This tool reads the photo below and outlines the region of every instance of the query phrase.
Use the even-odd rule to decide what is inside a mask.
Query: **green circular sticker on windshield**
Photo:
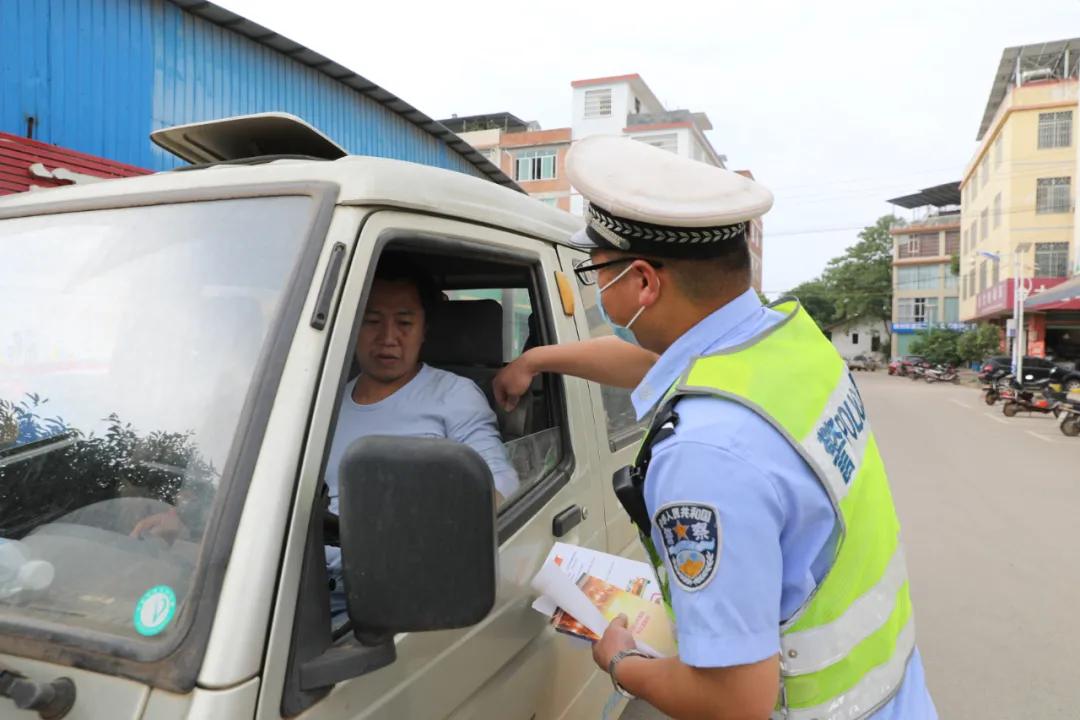
[[[158,585],[145,592],[136,605],[133,618],[135,629],[144,636],[152,636],[158,634],[164,630],[175,615],[177,603],[175,593],[168,585]]]

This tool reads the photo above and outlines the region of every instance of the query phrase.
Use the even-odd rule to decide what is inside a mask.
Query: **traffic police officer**
[[[537,372],[565,372],[608,384],[636,385],[631,397],[639,418],[654,414],[634,469],[616,487],[656,568],[676,630],[679,657],[656,659],[638,652],[624,617],[614,621],[594,648],[594,657],[621,693],[641,698],[674,718],[748,718],[918,720],[936,717],[916,647],[910,597],[898,525],[884,469],[861,397],[842,359],[794,300],[765,308],[749,284],[748,223],[771,208],[772,193],[746,177],[624,138],[594,137],[576,143],[567,161],[567,176],[588,202],[585,229],[571,240],[592,255],[575,269],[581,283],[596,286],[600,310],[627,343],[611,338],[529,350],[495,379],[496,398],[511,406]]]

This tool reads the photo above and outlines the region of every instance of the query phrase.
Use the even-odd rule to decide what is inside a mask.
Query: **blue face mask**
[[[597,295],[597,304],[599,312],[603,321],[611,327],[615,336],[627,342],[637,344],[636,337],[630,328],[646,308],[642,305],[639,309],[625,326],[619,325],[612,321],[603,305],[602,296],[603,292],[625,276],[633,267],[628,267],[603,286],[598,288]]]

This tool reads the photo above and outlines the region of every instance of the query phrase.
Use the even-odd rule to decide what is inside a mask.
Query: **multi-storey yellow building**
[[[1075,133],[1080,55],[1080,38],[1012,48],[1004,50],[977,137],[979,144],[961,179],[961,241],[960,320],[989,321],[1004,327],[1013,313],[1015,280],[1019,277],[1033,294],[1066,281],[1077,263],[1073,245],[1077,156]],[[1028,316],[1026,342],[1029,355],[1080,356],[1080,317],[1067,302]]]

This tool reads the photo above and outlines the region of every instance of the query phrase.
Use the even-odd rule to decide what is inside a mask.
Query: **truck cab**
[[[529,583],[557,539],[622,555],[636,553],[636,534],[610,489],[613,473],[629,463],[643,431],[625,392],[566,377],[540,376],[514,413],[494,407],[490,382],[497,370],[532,345],[566,342],[607,334],[591,292],[580,292],[571,268],[586,256],[565,243],[581,222],[509,188],[454,172],[394,160],[346,156],[310,137],[300,152],[246,157],[243,150],[197,157],[204,165],[143,177],[24,194],[0,201],[0,349],[0,694],[0,717],[163,718],[593,718],[612,690],[609,678],[593,665],[588,647],[559,636],[534,609]],[[380,436],[357,441],[341,464],[342,506],[338,517],[327,512],[324,481],[329,451],[375,266],[386,252],[404,253],[435,277],[441,296],[423,347],[423,362],[473,380],[491,403],[520,486],[496,507],[490,474],[468,447],[433,438]],[[338,623],[330,613],[324,546],[340,545],[349,595],[348,620]],[[141,520],[162,514],[176,521],[174,538],[135,533]],[[201,142],[173,146],[212,148],[213,127],[200,127]]]

